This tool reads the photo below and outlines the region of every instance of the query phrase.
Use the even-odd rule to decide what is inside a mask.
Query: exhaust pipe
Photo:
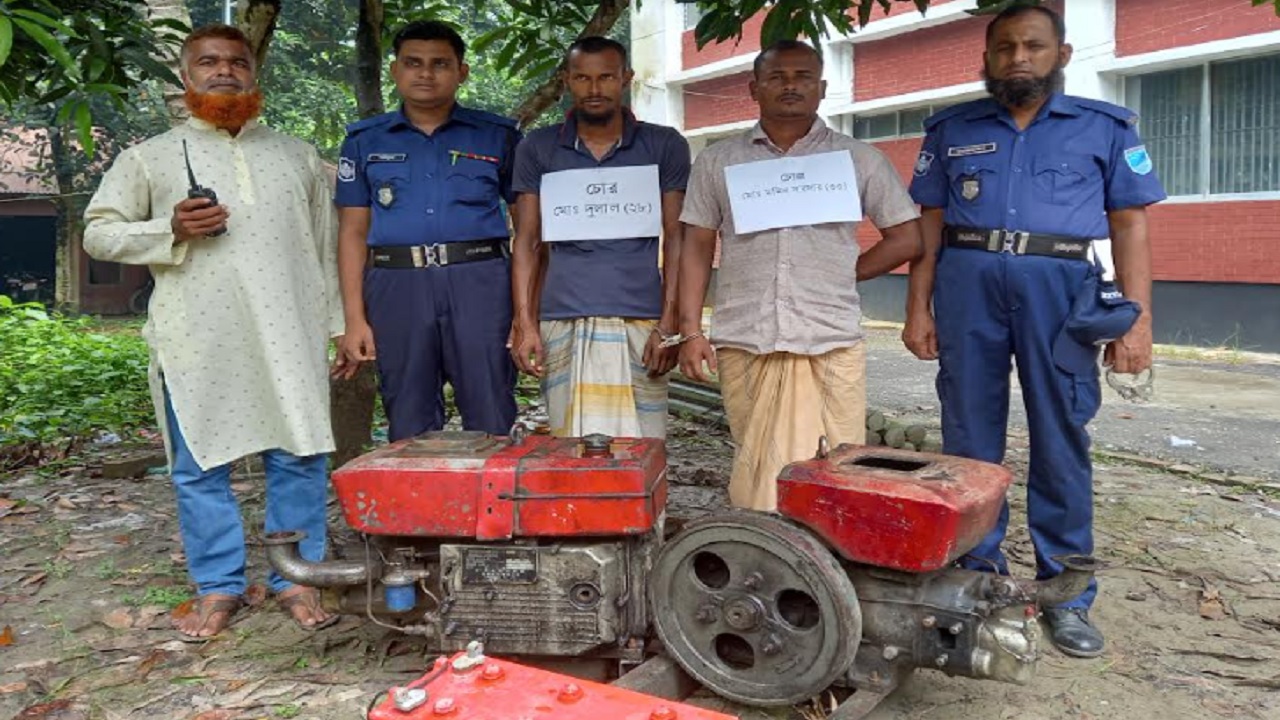
[[[311,562],[302,558],[299,549],[299,544],[307,535],[302,531],[270,533],[264,539],[268,561],[278,574],[291,582],[311,587],[330,587],[364,585],[372,578],[379,577],[381,569],[376,560],[371,565],[355,562],[331,561]]]
[[[1102,562],[1090,556],[1080,555],[1063,555],[1052,558],[1063,566],[1062,573],[1052,578],[1035,582],[1034,587],[1036,601],[1041,608],[1054,607],[1075,598],[1085,591],[1096,572],[1104,568]]]

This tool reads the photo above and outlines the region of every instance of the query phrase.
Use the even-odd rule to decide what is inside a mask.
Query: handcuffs
[[[1105,377],[1107,384],[1123,399],[1130,402],[1138,403],[1150,401],[1153,395],[1154,365],[1136,374],[1118,374],[1111,367],[1106,368]]]

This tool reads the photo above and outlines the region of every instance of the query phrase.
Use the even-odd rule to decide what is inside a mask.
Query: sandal
[[[340,620],[340,616],[336,614],[330,615],[323,620],[309,624],[300,619],[294,611],[299,608],[305,608],[311,616],[315,617],[324,612],[320,600],[320,593],[318,589],[302,586],[295,586],[276,595],[277,605],[284,610],[299,628],[308,632],[314,632],[332,626]]]
[[[187,643],[203,643],[212,640],[230,625],[235,614],[243,605],[242,599],[237,596],[222,594],[209,594],[195,598],[188,614],[195,614],[199,622],[192,634],[182,630],[181,623],[188,616],[183,614],[182,618],[174,617],[173,623],[178,639]],[[214,630],[209,635],[200,634],[208,629]],[[221,621],[215,621],[219,616]]]

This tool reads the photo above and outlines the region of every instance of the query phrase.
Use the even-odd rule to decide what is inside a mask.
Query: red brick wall
[[[1161,204],[1149,209],[1149,232],[1152,245],[1154,279],[1161,280],[1256,283],[1280,283],[1280,254],[1277,250],[1276,218],[1280,217],[1280,201],[1240,201],[1232,202]]]
[[[750,71],[742,73],[693,83],[685,86],[683,92],[686,130],[757,118],[758,108],[750,96],[748,86],[751,75]]]
[[[744,24],[741,40],[731,40],[721,43],[707,44],[700,52],[697,48],[692,29],[684,31],[682,38],[682,59],[684,68],[688,69],[737,56],[757,53],[760,49],[760,31],[766,13],[762,12],[755,15]]]
[[[1116,51],[1118,56],[1131,55],[1266,32],[1280,30],[1280,20],[1270,2],[1257,7],[1252,6],[1249,0],[1124,0],[1116,3]]]
[[[854,45],[854,99],[858,102],[979,80],[986,24],[986,18],[970,18],[881,40]]]
[[[1165,281],[1280,284],[1280,254],[1275,226],[1280,214],[1280,201],[1240,201],[1226,202],[1159,204],[1149,210],[1149,236],[1152,244],[1154,280]],[[920,138],[875,142],[876,147],[886,155],[908,185],[921,142]],[[858,241],[865,250],[880,239],[879,233],[869,221],[859,224]]]
[[[870,18],[871,22],[881,19],[898,16],[910,13],[918,13],[914,3],[909,0],[895,0],[891,6],[890,10],[886,15],[878,6],[872,10]],[[936,7],[952,0],[932,0],[929,6]],[[856,20],[857,15],[856,11],[851,11],[848,15]]]

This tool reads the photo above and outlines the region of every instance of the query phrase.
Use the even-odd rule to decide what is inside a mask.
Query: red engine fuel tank
[[[613,536],[647,533],[655,527],[665,506],[667,491],[665,447],[661,440],[590,436],[585,439],[532,435],[516,440],[475,432],[435,432],[394,443],[355,459],[333,473],[332,481],[348,523],[353,529],[367,534],[497,540],[520,537]]]
[[[925,572],[942,568],[972,549],[995,524],[1013,475],[1003,466],[951,456],[843,444],[824,457],[800,462],[785,467],[778,480],[778,512],[810,528],[845,558],[858,563],[913,572]]]

